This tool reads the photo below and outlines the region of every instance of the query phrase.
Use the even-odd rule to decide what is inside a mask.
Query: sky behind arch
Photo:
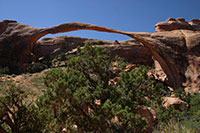
[[[134,32],[154,32],[154,26],[157,22],[164,21],[171,16],[175,18],[182,17],[188,21],[195,18],[200,19],[200,0],[147,0],[0,0],[0,21],[7,19],[12,20],[16,20],[20,23],[31,25],[37,27],[48,27],[68,22],[81,22],[93,24],[107,27],[120,30]],[[130,39],[125,36],[121,35],[106,33],[101,33],[93,31],[74,31],[74,32],[58,34],[52,36],[65,35],[78,36],[90,38],[94,38],[106,40],[123,40]]]

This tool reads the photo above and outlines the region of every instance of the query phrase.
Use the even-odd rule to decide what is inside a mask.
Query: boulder
[[[183,101],[179,98],[172,96],[170,97],[164,97],[163,102],[163,106],[166,108],[168,108],[173,105],[175,109],[180,110],[181,110],[182,105],[183,106],[187,108],[188,106],[188,104],[187,103]]]
[[[181,24],[181,22],[186,23],[185,19],[183,18],[177,18],[176,21],[180,22]]]
[[[139,108],[137,111],[137,114],[141,116],[142,117],[143,117],[147,120],[148,128],[147,127],[144,131],[148,133],[152,133],[154,126],[155,121],[156,119],[156,115],[154,110],[149,107],[141,107],[143,108]]]

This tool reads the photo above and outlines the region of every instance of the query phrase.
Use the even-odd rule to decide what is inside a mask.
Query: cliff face
[[[78,45],[82,45],[87,39],[81,38],[66,37],[66,36],[51,38],[45,38],[39,41],[38,40],[43,36],[49,34],[53,34],[72,31],[79,30],[94,30],[102,32],[106,32],[115,33],[126,35],[134,39],[125,41],[120,42],[120,44],[110,45],[105,45],[104,47],[110,48],[113,55],[117,54],[123,56],[129,60],[129,61],[137,59],[138,56],[142,60],[149,60],[145,62],[151,61],[151,55],[155,61],[156,60],[163,70],[167,76],[170,85],[174,88],[182,87],[193,88],[200,88],[200,41],[199,20],[193,20],[188,23],[183,19],[169,19],[164,23],[160,23],[156,24],[156,33],[139,33],[127,32],[121,31],[99,26],[89,24],[79,23],[67,23],[60,25],[47,28],[38,28],[22,24],[20,24],[15,21],[3,20],[5,21],[0,22],[0,65],[3,66],[8,65],[13,68],[19,71],[23,71],[27,64],[33,61],[37,60],[38,57],[49,54],[54,54],[62,50],[67,51],[77,47]],[[74,44],[72,41],[74,38],[76,40]]]

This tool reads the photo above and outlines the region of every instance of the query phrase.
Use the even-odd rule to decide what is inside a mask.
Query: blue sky
[[[120,30],[134,32],[154,32],[154,26],[157,22],[161,21],[165,21],[167,18],[172,17],[176,18],[179,17],[184,17],[187,21],[191,19],[196,18],[200,19],[200,0],[136,0],[0,0],[0,21],[5,19],[16,20],[20,23],[31,25],[37,27],[48,27],[68,22],[81,22],[94,24]],[[73,32],[53,35],[53,36],[64,35],[78,36],[90,38],[94,38],[108,40],[123,40],[130,39],[125,36],[121,35],[106,33],[101,33],[93,31],[75,31]]]

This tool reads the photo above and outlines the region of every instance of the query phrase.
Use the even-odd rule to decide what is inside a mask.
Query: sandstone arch
[[[73,23],[68,23],[52,27],[48,28],[47,29],[43,31],[39,34],[34,37],[33,36],[33,40],[31,40],[31,44],[34,44],[35,40],[36,41],[43,36],[44,36],[48,34],[54,34],[58,33],[67,32],[78,30],[93,30],[101,32],[105,32],[114,33],[125,35],[130,37],[134,39],[139,41],[140,42],[151,51],[154,59],[158,61],[163,69],[167,75],[169,79],[171,85],[176,88],[180,87],[180,81],[176,81],[177,77],[177,73],[175,71],[173,72],[165,61],[158,53],[154,48],[154,45],[150,43],[143,38],[143,39],[140,38],[147,35],[145,34],[140,34],[128,32],[121,31],[108,28],[105,27],[88,24],[83,23],[71,22]],[[139,36],[141,37],[136,37]],[[160,50],[162,49],[157,49]],[[175,76],[176,78],[173,77]]]
[[[31,26],[20,24],[15,21],[9,21],[7,20],[0,23],[3,27],[0,27],[0,58],[1,64],[3,63],[13,65],[20,68],[23,64],[27,62],[28,55],[32,53],[33,46],[37,40],[44,36],[48,34],[53,34],[78,30],[93,30],[103,32],[115,33],[125,35],[130,37],[140,42],[151,51],[154,59],[158,61],[163,69],[167,75],[171,86],[175,88],[181,87],[183,82],[185,82],[185,77],[184,73],[187,68],[187,59],[180,63],[176,64],[177,56],[186,57],[175,50],[173,46],[169,49],[168,45],[165,45],[169,42],[164,42],[158,37],[165,37],[165,35],[159,34],[154,35],[153,33],[140,33],[126,32],[112,29],[104,27],[88,24],[75,22],[62,24],[60,25],[47,28],[36,28]]]

